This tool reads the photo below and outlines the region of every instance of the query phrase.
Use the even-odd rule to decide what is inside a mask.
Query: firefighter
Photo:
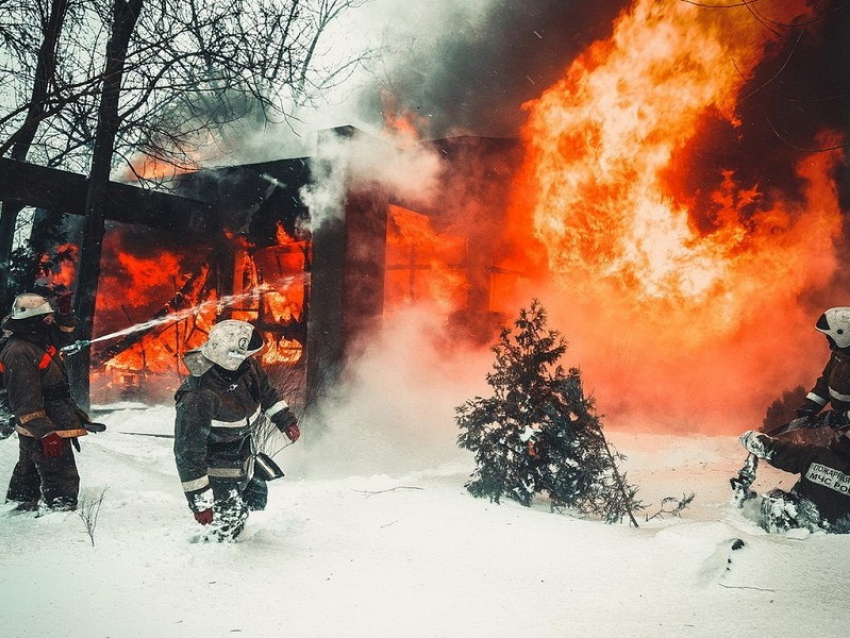
[[[37,510],[40,502],[49,510],[74,510],[77,505],[80,480],[72,446],[79,448],[77,438],[86,434],[86,417],[72,399],[67,374],[58,349],[71,342],[77,319],[72,312],[70,293],[57,298],[55,309],[44,295],[24,292],[14,300],[10,314],[2,322],[2,329],[10,334],[0,354],[0,371],[19,442],[19,459],[13,471],[6,498],[7,502],[16,503],[17,510]]]
[[[850,307],[836,307],[828,310],[820,316],[815,326],[817,330],[825,335],[831,352],[830,357],[820,376],[797,410],[798,419],[790,430],[799,427],[841,427],[849,423],[848,414],[850,407]],[[822,412],[827,405],[833,409]]]
[[[782,532],[796,528],[804,528],[814,532],[819,530],[842,533],[850,533],[850,435],[850,425],[837,428],[828,447],[800,444],[778,439],[753,431],[744,432],[739,439],[747,451],[781,470],[800,475],[799,480],[788,493],[778,489],[771,490],[762,498],[760,524],[768,532]]]
[[[257,465],[254,438],[266,417],[293,443],[301,436],[297,419],[279,393],[271,384],[260,362],[254,356],[265,346],[262,337],[250,323],[237,320],[224,320],[213,326],[205,343],[199,349],[187,352],[184,361],[191,374],[177,390],[174,454],[178,472],[187,501],[196,521],[209,529],[208,539],[233,542],[243,530],[249,509],[261,509],[265,506],[266,486],[260,471],[267,471],[268,457],[264,457],[263,468]]]

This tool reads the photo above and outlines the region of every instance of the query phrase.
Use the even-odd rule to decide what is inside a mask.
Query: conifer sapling
[[[576,367],[566,370],[558,363],[567,350],[567,344],[556,331],[546,329],[546,310],[534,298],[529,309],[521,309],[513,331],[504,327],[493,350],[496,358],[493,369],[485,378],[494,391],[490,398],[477,397],[456,408],[456,422],[462,431],[458,438],[458,445],[475,453],[476,469],[465,487],[476,497],[488,497],[497,504],[503,496],[529,507],[535,495],[546,494],[553,508],[568,508],[599,517],[608,522],[619,522],[627,515],[633,525],[637,527],[633,512],[643,507],[635,498],[637,489],[627,484],[625,474],[620,473],[616,462],[624,458],[611,449],[603,434],[600,417],[595,414],[594,401],[584,396],[580,372]]]

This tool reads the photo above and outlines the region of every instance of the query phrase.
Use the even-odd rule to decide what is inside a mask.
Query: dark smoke
[[[801,157],[835,145],[835,140],[827,141],[818,137],[823,130],[835,131],[850,140],[850,42],[850,4],[843,0],[834,0],[821,6],[806,24],[782,29],[768,56],[744,89],[737,110],[741,125],[733,128],[727,122],[707,121],[704,133],[682,158],[682,164],[691,167],[687,185],[704,211],[711,207],[700,201],[700,195],[714,190],[720,169],[732,169],[741,183],[758,185],[768,199],[775,195],[787,200],[800,192],[800,178],[795,175],[795,166]],[[850,173],[845,169],[837,177],[845,209],[850,203]]]
[[[498,1],[489,6],[484,20],[474,25],[454,26],[439,34],[422,34],[428,46],[412,42],[397,64],[386,70],[382,85],[370,87],[363,99],[363,112],[375,116],[382,111],[381,89],[390,91],[400,106],[428,124],[421,132],[426,138],[441,138],[459,134],[516,137],[526,117],[520,105],[538,96],[562,77],[572,60],[592,42],[611,36],[613,19],[631,4],[620,0],[601,0],[594,2],[555,0],[528,0],[524,2]],[[743,137],[759,153],[754,153],[771,182],[792,178],[794,158],[802,151],[819,147],[814,134],[828,126],[847,133],[850,124],[850,4],[845,0],[819,1],[814,18],[798,28],[784,29],[772,55],[745,89],[740,108],[742,127],[712,138],[714,156],[725,158],[739,154],[732,146]],[[719,9],[707,2],[702,11],[747,10],[741,7]],[[764,29],[778,29],[775,25],[765,22]],[[774,149],[768,156],[761,149]]]
[[[527,0],[523,2],[501,0],[489,6],[485,21],[468,28],[453,27],[438,35],[422,34],[434,44],[418,47],[412,43],[401,63],[389,70],[383,86],[371,88],[364,97],[363,113],[378,114],[382,109],[380,89],[390,90],[403,108],[428,122],[427,130],[420,131],[424,137],[439,138],[460,134],[506,137],[516,137],[525,117],[521,107],[525,101],[538,97],[540,93],[561,78],[572,59],[593,41],[610,36],[613,20],[627,4],[620,0],[575,1],[563,0]]]

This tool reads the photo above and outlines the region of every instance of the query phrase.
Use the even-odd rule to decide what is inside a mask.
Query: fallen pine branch
[[[367,494],[367,498],[375,495],[390,492],[397,490],[403,489],[414,490],[423,490],[424,488],[413,486],[398,486],[382,490],[373,491],[367,490],[353,490],[353,491]]]

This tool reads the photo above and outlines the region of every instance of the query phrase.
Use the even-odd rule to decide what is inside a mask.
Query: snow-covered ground
[[[124,408],[102,416],[110,430],[84,439],[79,461],[85,499],[103,499],[92,542],[78,513],[55,513],[40,517],[0,511],[0,635],[6,638],[89,638],[271,636],[334,638],[620,637],[846,636],[849,618],[850,536],[770,536],[730,504],[729,480],[746,456],[734,437],[692,437],[606,432],[628,459],[624,465],[648,507],[638,529],[583,520],[550,512],[543,502],[527,509],[508,501],[498,505],[469,496],[463,486],[474,460],[447,436],[425,468],[389,451],[370,460],[367,452],[378,445],[355,445],[358,433],[330,432],[318,436],[306,423],[302,440],[276,455],[288,476],[270,486],[269,509],[251,516],[243,539],[230,545],[191,542],[200,529],[189,514],[174,468],[170,439],[129,433],[169,433],[173,419],[172,407]],[[665,514],[647,521],[664,499],[694,492],[695,500],[678,517]],[[16,440],[0,442],[0,478],[5,484],[17,456]],[[756,487],[791,486],[795,477],[761,467]],[[731,551],[734,538],[744,539],[746,547]]]

